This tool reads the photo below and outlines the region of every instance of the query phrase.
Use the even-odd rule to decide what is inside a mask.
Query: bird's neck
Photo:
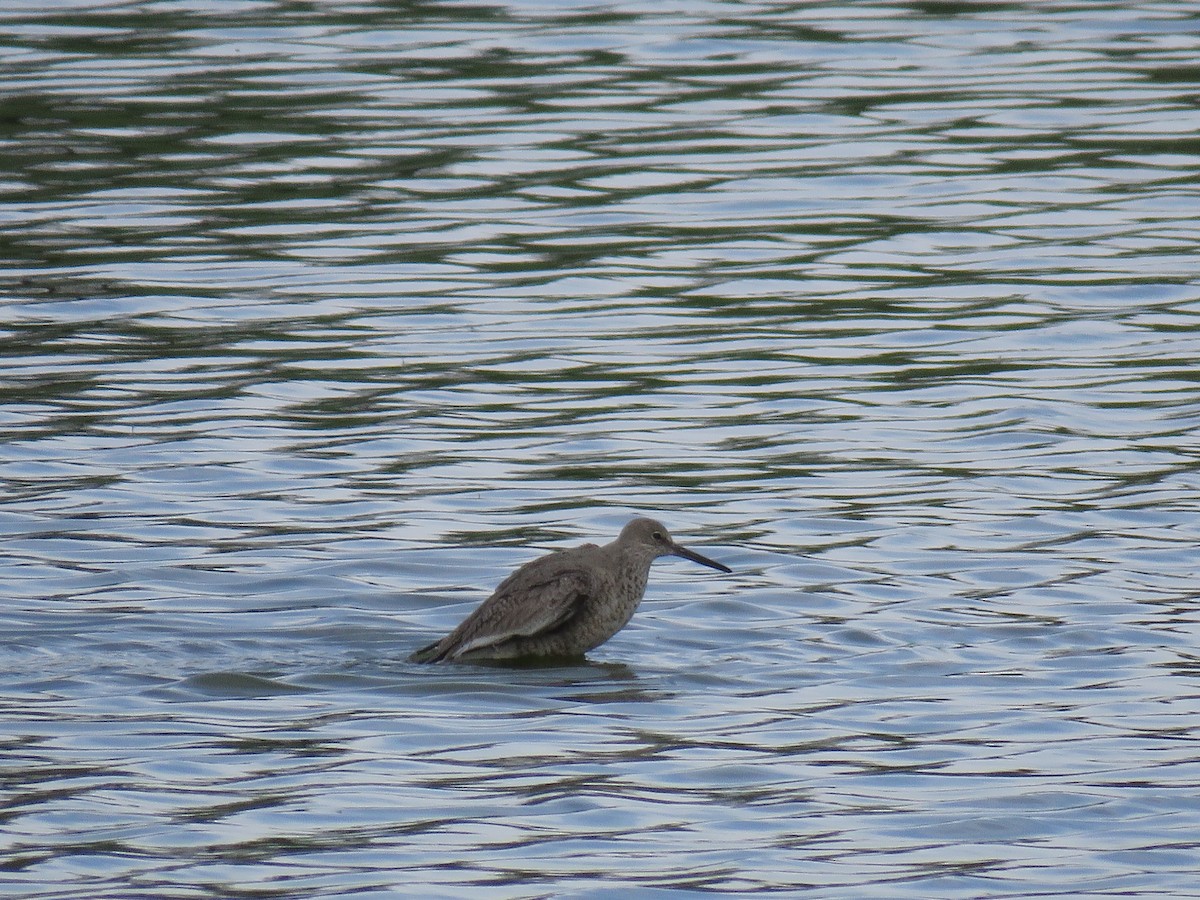
[[[644,553],[638,553],[635,549],[621,546],[615,542],[608,546],[615,558],[615,571],[630,573],[643,588],[648,580],[649,572],[654,559],[653,557],[648,558]]]

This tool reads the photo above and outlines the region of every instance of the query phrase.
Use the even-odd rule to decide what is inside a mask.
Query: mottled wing
[[[587,595],[589,580],[582,570],[555,573],[543,580],[525,580],[518,589],[503,593],[498,592],[477,610],[463,625],[458,646],[453,650],[453,656],[458,656],[487,647],[497,646],[518,637],[533,637],[547,633],[561,626],[574,616]]]
[[[560,627],[576,614],[592,590],[592,578],[587,569],[575,563],[569,551],[534,561],[519,569],[503,582],[490,597],[473,612],[448,636],[413,655],[413,661],[432,662],[455,658],[474,651],[497,646],[514,639],[542,635]]]

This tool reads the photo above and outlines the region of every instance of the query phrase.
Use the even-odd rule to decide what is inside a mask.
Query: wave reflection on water
[[[5,6],[0,113],[2,305],[0,709],[4,816],[0,883],[30,896],[500,896],[808,892],[824,897],[1194,896],[1197,678],[1197,281],[1192,142],[1197,116],[1195,16],[1176,4],[740,4],[660,6],[242,7],[162,11],[135,5]],[[578,666],[412,667],[406,654],[457,623],[508,570],[550,547],[612,537],[632,512],[657,512],[678,535],[736,570],[728,578],[662,560],[634,623]]]

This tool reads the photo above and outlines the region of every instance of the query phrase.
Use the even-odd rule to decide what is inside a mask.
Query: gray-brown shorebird
[[[494,660],[547,657],[579,657],[606,641],[628,623],[643,598],[651,565],[660,556],[675,555],[727,573],[732,569],[676,543],[662,524],[649,518],[635,518],[625,526],[616,540],[605,545],[586,544],[550,554],[523,565],[499,585],[497,590],[448,635],[411,655],[410,662]]]

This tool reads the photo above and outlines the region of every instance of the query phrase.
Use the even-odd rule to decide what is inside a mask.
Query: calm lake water
[[[1200,10],[1185,2],[513,2],[507,3],[5,2],[0,7],[0,536],[0,893],[43,898],[640,897],[772,893],[837,898],[1200,897],[1200,155]],[[610,539],[632,514],[653,514],[734,575],[662,559],[634,623],[578,666],[530,668],[409,665],[404,657],[456,624],[513,567],[553,547]]]

